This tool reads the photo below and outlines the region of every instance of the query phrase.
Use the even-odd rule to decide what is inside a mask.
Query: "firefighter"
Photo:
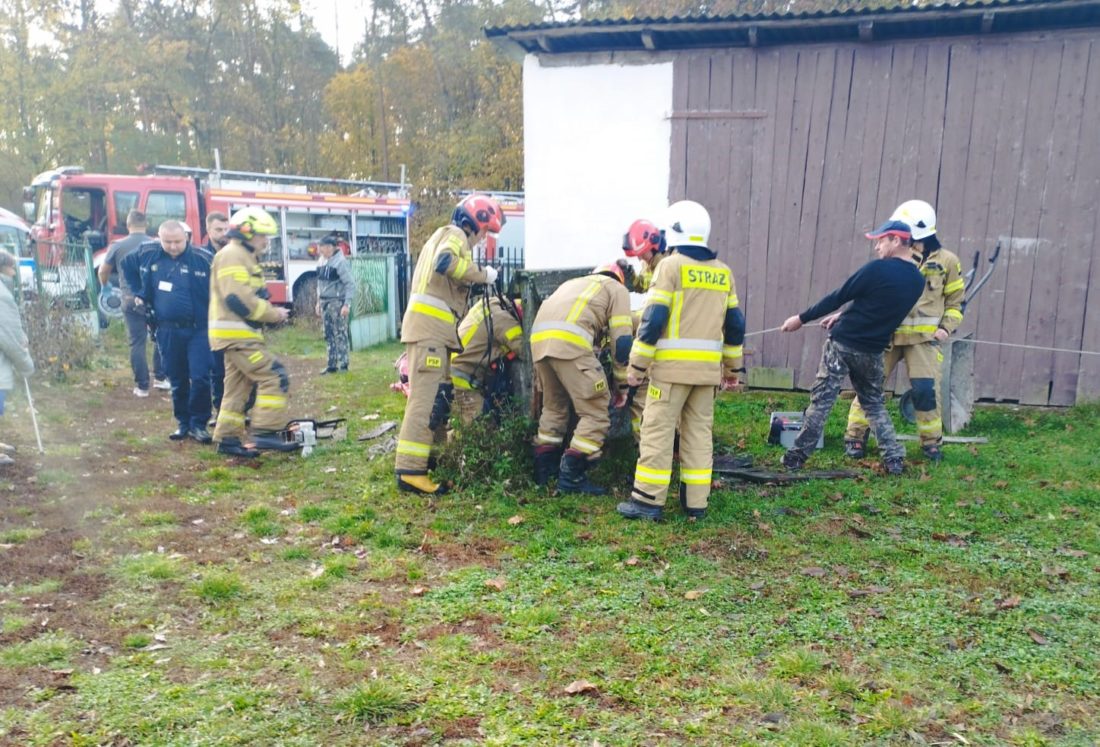
[[[637,339],[631,351],[628,384],[637,387],[649,376],[639,452],[630,500],[619,504],[617,510],[624,518],[660,521],[671,481],[674,437],[680,427],[680,504],[688,518],[705,517],[711,487],[713,447],[712,435],[715,387],[735,388],[744,369],[741,360],[746,321],[740,307],[731,270],[708,245],[711,223],[707,210],[699,203],[684,200],[668,207],[665,235],[672,254],[660,264],[647,296]]]
[[[667,247],[664,233],[653,222],[641,218],[632,223],[623,237],[623,251],[626,256],[638,259],[643,269],[636,276],[630,288],[634,292],[645,293],[651,285],[657,266],[667,255]]]
[[[596,267],[592,274],[566,281],[540,306],[531,329],[531,348],[535,371],[543,397],[543,406],[534,443],[536,484],[543,485],[560,470],[558,486],[562,492],[578,492],[598,495],[607,492],[588,480],[586,473],[602,455],[602,447],[610,427],[609,405],[612,401],[605,372],[594,351],[594,346],[607,329],[610,339],[615,390],[614,407],[623,407],[627,399],[626,367],[633,338],[629,293],[626,286],[625,260]],[[579,418],[568,448],[562,451],[570,417],[570,405]]]
[[[413,274],[411,291],[402,324],[401,342],[405,343],[409,370],[409,393],[397,446],[395,468],[397,485],[400,490],[430,495],[444,493],[446,488],[431,480],[428,473],[432,448],[443,436],[447,410],[442,394],[450,383],[450,353],[461,349],[457,326],[467,313],[468,291],[472,285],[495,283],[498,271],[490,266],[481,269],[473,259],[472,248],[488,235],[498,233],[506,222],[499,203],[489,195],[473,194],[464,198],[455,208],[451,223],[436,230],[422,248]]]
[[[885,379],[889,378],[899,362],[904,360],[910,380],[922,453],[929,461],[937,463],[942,460],[941,377],[943,357],[939,347],[961,324],[963,319],[962,306],[965,290],[961,264],[957,256],[941,246],[936,234],[936,213],[929,203],[919,200],[909,200],[898,207],[890,219],[908,223],[912,229],[913,253],[925,281],[924,289],[917,303],[893,334],[891,347],[884,354]],[[869,423],[857,397],[851,403],[845,440],[846,455],[856,459],[864,457],[869,433]]]
[[[263,324],[277,324],[286,320],[288,313],[285,308],[275,306],[268,301],[263,271],[258,260],[269,247],[270,237],[278,234],[278,223],[263,209],[250,207],[239,210],[230,217],[229,242],[215,255],[211,270],[209,333],[211,349],[224,351],[225,369],[224,394],[213,437],[219,453],[245,457],[258,457],[258,449],[288,450],[295,447],[286,443],[278,432],[285,428],[289,379],[286,368],[267,351],[262,330]],[[252,420],[254,434],[250,442],[244,443],[246,403],[253,384],[258,388]]]
[[[482,296],[473,306],[460,324],[458,332],[462,351],[452,354],[450,374],[454,390],[454,403],[461,422],[467,426],[485,410],[486,394],[494,389],[492,378],[501,375],[505,359],[524,358],[524,348],[522,330],[522,308],[519,302],[498,297]]]

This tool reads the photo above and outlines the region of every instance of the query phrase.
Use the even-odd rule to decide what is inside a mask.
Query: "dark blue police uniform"
[[[205,442],[209,437],[205,430],[211,414],[211,392],[210,375],[213,362],[208,337],[207,324],[210,288],[210,259],[190,245],[174,259],[155,242],[130,255],[123,263],[123,271],[138,281],[136,294],[153,313],[156,335],[164,366],[172,386],[173,411],[179,426],[176,437],[190,436]]]

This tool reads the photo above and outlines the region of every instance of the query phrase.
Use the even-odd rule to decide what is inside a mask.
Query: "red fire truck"
[[[147,214],[149,235],[154,235],[163,220],[183,220],[194,232],[192,244],[205,243],[205,216],[216,210],[228,215],[245,206],[263,207],[279,220],[280,230],[264,260],[272,301],[289,304],[310,297],[315,278],[317,240],[331,234],[348,253],[406,253],[408,248],[409,186],[404,184],[166,166],[154,166],[147,175],[86,174],[80,167],[63,167],[38,175],[25,191],[24,199],[37,261],[59,285],[67,285],[65,279],[85,277],[76,267],[66,269],[68,245],[101,234],[105,245],[125,236],[127,212],[136,209]],[[94,259],[97,267],[107,249],[99,248]]]

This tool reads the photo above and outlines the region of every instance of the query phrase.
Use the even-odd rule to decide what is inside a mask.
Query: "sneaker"
[[[937,464],[941,462],[943,457],[941,447],[937,444],[933,444],[931,445],[923,446],[922,451],[925,457],[929,462]]]
[[[188,434],[190,438],[201,444],[210,444],[212,441],[212,436],[207,430],[203,428],[196,427],[191,429]]]
[[[189,435],[189,431],[185,427],[181,426],[178,429],[169,435],[168,438],[173,441],[180,441],[186,439]]]
[[[171,384],[168,379],[154,379],[153,389],[162,390],[171,390]]]
[[[133,396],[140,398],[145,398],[149,397],[149,393],[148,389],[143,389],[139,387],[135,387],[133,390]]]
[[[783,456],[781,462],[783,466],[789,471],[798,471],[802,469],[807,459],[799,453],[793,450],[788,450]]]
[[[900,458],[889,458],[883,460],[883,465],[886,473],[890,475],[900,475],[904,473],[904,460]]]
[[[319,375],[326,375],[330,374],[337,373],[337,369],[332,367],[327,367],[319,372]]]

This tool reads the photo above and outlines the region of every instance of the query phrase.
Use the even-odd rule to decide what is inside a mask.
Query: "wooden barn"
[[[862,233],[886,218],[904,200],[919,197],[937,206],[940,241],[970,267],[980,251],[979,275],[998,244],[1002,254],[986,286],[969,309],[961,332],[976,339],[976,394],[981,399],[1064,406],[1100,397],[1100,356],[988,344],[1100,351],[1100,192],[1100,0],[991,0],[959,4],[798,15],[629,19],[485,29],[488,37],[524,55],[527,265],[534,269],[589,265],[615,257],[627,224],[681,198],[695,199],[710,208],[714,224],[711,243],[733,268],[750,332],[771,328],[817,299],[873,255]],[[824,333],[814,328],[795,334],[762,333],[748,339],[749,365],[804,389],[813,381]]]

